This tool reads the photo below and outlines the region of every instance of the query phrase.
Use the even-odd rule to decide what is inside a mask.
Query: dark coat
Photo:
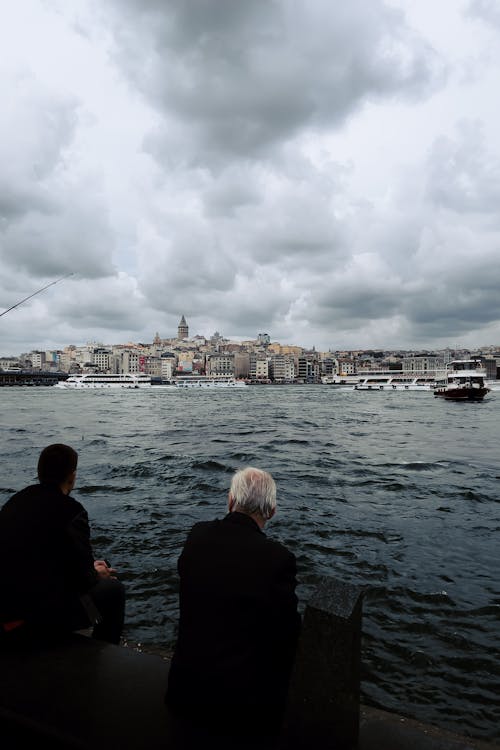
[[[283,545],[267,538],[251,517],[234,511],[221,520],[199,523],[192,528],[178,562],[180,581],[180,615],[178,639],[170,671],[167,699],[171,706],[192,719],[198,715],[202,721],[224,722],[233,717],[236,722],[251,717],[260,725],[279,723],[284,706],[300,623],[297,607],[295,558]]]
[[[10,498],[0,511],[0,620],[4,622],[17,619],[24,620],[37,626],[56,627],[65,625],[67,620],[72,620],[77,612],[81,614],[80,595],[88,591],[96,584],[98,577],[94,569],[94,560],[90,542],[88,516],[82,505],[71,497],[66,495],[55,485],[40,484],[30,486]]]

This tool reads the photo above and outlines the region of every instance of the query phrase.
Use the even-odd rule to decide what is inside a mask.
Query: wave
[[[91,494],[100,493],[104,494],[109,493],[127,493],[137,491],[137,486],[123,486],[99,484],[100,485],[84,485],[78,487],[78,494]]]
[[[210,460],[200,461],[194,460],[190,467],[195,470],[210,471],[229,473],[233,472],[235,470],[233,468],[227,465],[214,460]]]

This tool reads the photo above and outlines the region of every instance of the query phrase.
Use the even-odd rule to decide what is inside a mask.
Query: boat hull
[[[434,395],[440,397],[450,400],[463,401],[471,400],[475,401],[482,400],[489,391],[488,388],[445,388],[441,389],[434,390]]]

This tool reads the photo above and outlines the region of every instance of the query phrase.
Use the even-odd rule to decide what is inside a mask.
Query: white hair
[[[230,492],[235,502],[233,510],[249,514],[259,513],[266,521],[272,516],[276,507],[276,485],[271,475],[263,470],[250,466],[236,472],[231,483]]]

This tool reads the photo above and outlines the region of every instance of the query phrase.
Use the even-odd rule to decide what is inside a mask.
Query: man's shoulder
[[[2,508],[3,511],[17,510],[35,508],[47,511],[47,505],[50,504],[51,509],[56,512],[60,512],[66,517],[73,518],[82,514],[86,516],[86,511],[81,503],[70,496],[49,487],[39,484],[34,484],[28,486],[12,495]]]
[[[220,529],[221,525],[221,519],[216,518],[212,520],[202,521],[195,523],[191,528],[188,534],[188,538],[195,538],[209,534]]]
[[[275,557],[282,559],[285,562],[295,562],[295,557],[293,553],[282,543],[266,536],[264,537],[266,545]]]
[[[5,503],[2,507],[2,511],[9,512],[7,511],[13,510],[20,506],[35,500],[39,494],[39,489],[40,485],[30,485],[14,493]]]
[[[288,563],[295,564],[295,556],[285,545],[262,532],[240,526],[236,526],[227,522],[227,517],[198,522],[193,525],[188,534],[187,543],[191,544],[199,542],[215,543],[219,540],[226,544],[230,539],[233,544],[243,544],[247,550],[249,545],[265,555],[284,564]],[[236,527],[239,533],[233,534]]]

